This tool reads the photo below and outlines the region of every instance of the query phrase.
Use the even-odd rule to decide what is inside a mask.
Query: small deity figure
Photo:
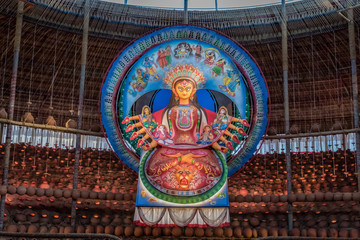
[[[202,53],[204,52],[200,44],[196,44],[198,45],[193,45],[193,49],[195,52],[195,60],[198,62],[200,62],[202,58]]]
[[[225,67],[226,63],[225,59],[221,58],[223,59],[220,59],[216,62],[214,67],[212,69],[212,77],[216,77],[221,74],[222,74],[224,70],[224,65]]]
[[[216,134],[218,134],[219,131],[224,130],[226,129],[229,122],[229,120],[228,111],[226,107],[222,106],[219,110],[217,114],[213,124],[212,126]]]
[[[168,131],[164,125],[160,124],[157,128],[155,134],[153,135],[155,140],[161,144],[166,145],[171,145],[173,144],[173,140],[171,136]]]
[[[214,135],[212,133],[212,127],[210,125],[206,125],[203,130],[203,132],[200,136],[198,140],[197,144],[206,145],[207,145],[211,144],[213,139],[214,139]]]
[[[172,58],[171,54],[172,56],[172,51],[170,45],[168,45],[165,50],[165,57],[167,61],[167,64],[168,66],[172,64]]]
[[[158,74],[156,69],[157,67],[157,65],[152,58],[149,57],[145,57],[143,64],[146,70],[146,73],[153,77],[154,78],[152,79],[156,81],[160,79],[160,75]]]
[[[183,43],[179,43],[175,49],[174,52],[176,53],[174,54],[175,58],[182,58],[187,57],[191,54],[192,50],[190,44],[185,42],[181,42]]]
[[[230,71],[229,69],[227,72],[227,76],[223,78],[223,81],[224,85],[219,85],[219,88],[224,91],[228,93],[229,95],[234,97],[236,88],[240,86],[240,79],[238,75],[235,71]]]
[[[136,75],[133,75],[132,78],[133,81],[130,82],[130,84],[135,92],[140,92],[146,87],[148,83],[149,75],[145,73],[142,69],[138,68],[137,70],[136,68]]]
[[[205,51],[205,57],[204,64],[209,65],[209,66],[214,64],[214,63],[216,59],[216,55],[214,50],[209,50],[209,49]]]
[[[157,126],[157,124],[153,117],[151,113],[150,108],[150,107],[146,105],[142,108],[141,119],[142,117],[142,122],[143,126],[150,130],[152,132]]]
[[[166,52],[165,50],[160,48],[158,52],[158,56],[157,60],[160,67],[163,69],[168,65],[168,62],[166,58]]]

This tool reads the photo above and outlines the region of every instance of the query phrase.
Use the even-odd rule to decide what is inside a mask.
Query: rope
[[[9,49],[8,47],[9,43],[10,27],[10,22],[11,18],[10,17],[8,24],[7,39],[6,44],[6,48],[4,60],[4,67],[2,80],[1,95],[1,102],[3,102],[4,86],[6,70],[7,60],[8,49]]]
[[[72,92],[71,96],[72,94],[71,101],[71,110],[69,111],[74,111],[74,97],[75,85],[76,69],[77,52],[77,48],[78,38],[76,38],[75,51],[73,71],[72,88]],[[73,115],[73,112],[71,112],[71,115]]]
[[[56,37],[54,54],[53,67],[52,75],[51,88],[50,105],[50,110],[54,109],[53,108],[53,97],[54,83],[55,79],[56,63],[57,48],[58,38],[58,29],[56,32]]]
[[[28,101],[28,110],[31,104],[31,97],[32,81],[33,71],[34,61],[35,47],[36,37],[36,33],[37,25],[36,23],[33,36],[33,40],[32,55],[31,65],[30,74],[29,92]]]

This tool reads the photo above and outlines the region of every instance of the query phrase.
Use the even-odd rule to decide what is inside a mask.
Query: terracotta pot
[[[156,237],[160,237],[162,233],[161,228],[155,227],[154,229],[153,227],[152,234],[155,238]]]
[[[122,236],[124,231],[123,227],[121,226],[116,226],[114,232],[115,235],[118,236]]]
[[[9,118],[8,117],[8,114],[5,109],[5,108],[2,107],[0,110],[0,118],[5,119]]]
[[[64,229],[64,233],[66,234],[67,233],[72,233],[73,232],[73,228],[70,226],[66,226]]]
[[[294,236],[299,237],[301,234],[300,230],[297,228],[293,228],[291,232],[290,233],[291,236]]]
[[[80,190],[76,189],[72,191],[72,197],[75,201],[76,200],[80,198]]]
[[[349,236],[349,231],[346,229],[340,229],[339,233],[339,237],[344,238],[348,238]]]
[[[49,188],[45,190],[45,194],[48,198],[49,197],[53,196],[54,192],[53,189]]]
[[[0,188],[0,195],[5,195],[7,192],[7,186],[1,185]]]
[[[244,228],[243,231],[243,236],[246,238],[251,238],[253,236],[253,232],[252,229],[247,227],[248,228]]]
[[[90,225],[88,225],[85,230],[85,233],[94,233],[95,231],[94,226]]]
[[[58,233],[59,231],[57,227],[53,226],[51,228],[50,226],[49,233]]]
[[[165,227],[163,228],[162,229],[162,234],[165,236],[171,236],[171,228],[169,227]]]
[[[53,116],[49,115],[46,120],[46,125],[55,126],[56,126],[56,121]]]
[[[88,199],[90,194],[90,191],[86,190],[81,190],[80,193],[80,197],[84,199]]]
[[[7,226],[6,231],[7,232],[12,232],[13,233],[18,231],[18,229],[17,225],[16,225],[11,224]]]
[[[216,227],[214,231],[214,235],[217,237],[223,237],[224,233],[224,232],[223,228],[219,227]]]
[[[145,236],[151,236],[152,232],[152,228],[148,226],[147,225],[144,229],[144,232]],[[175,231],[173,230],[177,228],[178,227],[174,227],[172,231]],[[180,230],[180,236],[181,234],[181,228]]]
[[[180,227],[173,227],[172,230],[172,236],[176,237],[180,237],[182,235],[182,231]],[[148,227],[146,227],[150,229],[152,228]],[[148,236],[150,235],[145,234]]]
[[[351,230],[350,228],[350,234],[349,232],[350,238],[359,238],[360,236],[360,234],[359,229],[352,228]]]
[[[24,195],[25,194],[27,189],[23,186],[19,186],[19,188],[18,186],[16,190],[17,194],[22,195]]]
[[[55,196],[53,197],[59,198],[63,197],[63,190],[59,189],[57,189],[55,190],[53,195]]]
[[[10,194],[15,194],[17,189],[15,188],[17,187],[11,185],[7,187],[7,192]]]
[[[80,225],[79,224],[76,228],[76,233],[84,233],[85,231],[85,230],[84,226]]]
[[[265,228],[260,228],[258,234],[259,232],[259,236],[262,237],[268,237],[268,230]]]
[[[95,232],[99,234],[105,233],[104,232],[104,227],[101,225],[97,225],[95,229]]]
[[[213,237],[214,233],[213,228],[208,227],[208,228],[205,229],[205,236],[208,237]]]
[[[243,237],[242,236],[242,229],[239,227],[235,227],[233,231],[233,233],[234,237],[239,238]]]

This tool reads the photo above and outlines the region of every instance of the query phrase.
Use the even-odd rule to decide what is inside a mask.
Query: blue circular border
[[[208,43],[220,49],[232,59],[246,79],[251,95],[253,102],[253,113],[251,127],[248,133],[248,138],[236,157],[228,163],[228,175],[230,176],[242,167],[251,157],[255,151],[262,137],[265,134],[268,123],[269,105],[269,95],[265,79],[255,60],[243,47],[224,35],[213,30],[195,26],[184,25],[186,26],[179,26],[165,27],[154,31],[130,43],[119,55],[113,62],[106,73],[101,91],[100,102],[100,110],[102,125],[108,141],[110,145],[119,158],[131,168],[137,172],[139,171],[139,158],[133,153],[133,149],[123,140],[118,123],[116,113],[114,109],[117,92],[125,75],[136,61],[136,60],[153,47],[171,40],[180,39],[186,40],[191,39],[197,40]],[[128,113],[124,113],[124,117]]]

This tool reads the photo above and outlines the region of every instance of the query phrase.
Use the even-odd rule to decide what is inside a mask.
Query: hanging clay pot
[[[67,128],[71,128],[74,129],[78,126],[77,125],[76,121],[70,118],[65,124],[66,129]]]
[[[29,123],[34,123],[34,118],[31,113],[32,112],[25,112],[21,119],[22,122]]]
[[[53,116],[49,115],[46,120],[46,125],[52,126],[56,126],[56,121]]]
[[[7,119],[8,117],[8,113],[6,111],[4,107],[3,106],[0,110],[0,118],[3,119]]]

